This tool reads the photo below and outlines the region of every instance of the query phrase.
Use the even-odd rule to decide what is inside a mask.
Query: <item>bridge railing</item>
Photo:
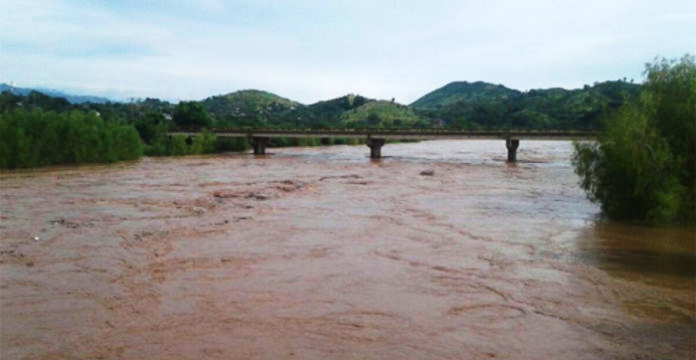
[[[226,127],[217,127],[206,129],[211,133],[226,133],[247,134],[251,135],[256,134],[279,134],[336,135],[340,134],[353,135],[452,135],[494,136],[507,135],[513,136],[517,134],[529,136],[529,135],[550,136],[558,135],[569,136],[596,136],[597,131],[587,130],[576,130],[554,129],[543,130],[535,129],[498,129],[476,130],[466,130],[442,128],[331,128],[248,128]],[[197,133],[204,130],[200,127],[174,127],[169,130],[170,133]]]

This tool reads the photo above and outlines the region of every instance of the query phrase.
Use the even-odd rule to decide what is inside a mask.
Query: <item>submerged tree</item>
[[[581,185],[587,192],[590,199],[600,203],[603,211],[611,218],[643,220],[655,224],[679,223],[692,225],[696,223],[696,68],[693,56],[686,55],[679,61],[660,60],[646,66],[647,77],[644,89],[637,101],[626,103],[617,110],[606,115],[603,119],[603,127],[597,143],[576,143],[573,161],[576,172],[581,176]]]

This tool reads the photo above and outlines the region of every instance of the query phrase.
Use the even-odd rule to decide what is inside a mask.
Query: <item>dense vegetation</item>
[[[21,168],[43,166],[58,164],[78,164],[100,162],[109,162],[138,159],[142,153],[142,144],[137,132],[132,126],[122,125],[106,122],[93,112],[72,111],[59,113],[37,109],[30,111],[22,109],[0,114],[0,168]]]
[[[647,65],[644,89],[637,100],[627,102],[615,111],[609,113],[602,118],[603,129],[598,142],[594,144],[578,143],[573,161],[582,181],[581,185],[587,191],[590,198],[600,203],[604,212],[611,218],[634,219],[659,224],[678,223],[696,225],[696,65],[693,57],[687,55],[679,61],[669,61],[663,60]]]
[[[264,123],[279,115],[288,112],[301,105],[297,103],[267,92],[255,90],[245,90],[229,94],[211,97],[201,101],[201,104],[208,113],[220,124],[226,123],[230,125],[237,123],[241,125],[251,126],[257,123]]]
[[[640,86],[624,81],[608,81],[591,86],[587,85],[582,89],[568,90],[557,88],[522,92],[497,85],[481,82],[470,83],[466,82],[454,82],[432,92],[414,102],[411,107],[431,123],[451,127],[465,129],[507,128],[520,129],[595,129],[599,127],[598,117],[603,111],[617,108],[627,99],[635,99],[640,90]]]
[[[250,90],[245,90],[222,96],[217,96],[203,100],[201,104],[212,116],[215,126],[257,128],[255,127],[272,128],[332,128],[343,127],[340,117],[345,112],[355,109],[368,102],[372,101],[361,96],[349,95],[338,98],[309,105],[303,105],[266,92]]]
[[[412,128],[417,127],[430,127],[429,123],[418,115],[409,107],[391,102],[385,101],[371,101],[361,106],[342,113],[339,119],[341,124],[347,127],[362,127],[366,126],[370,127],[391,128],[408,127]]]

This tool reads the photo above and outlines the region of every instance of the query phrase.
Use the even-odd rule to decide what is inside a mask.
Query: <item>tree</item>
[[[662,60],[646,66],[647,79],[639,100],[626,103],[617,110],[609,113],[602,120],[603,127],[597,143],[576,143],[573,161],[576,172],[581,176],[581,185],[587,192],[590,199],[600,203],[603,211],[611,218],[643,220],[655,224],[679,223],[694,225],[696,221],[696,152],[693,145],[696,140],[696,68],[694,57],[686,55],[679,62]]]
[[[133,123],[133,125],[137,131],[141,139],[147,144],[151,144],[157,135],[158,124],[165,122],[165,117],[161,112],[155,111],[149,111],[140,118],[136,119]]]
[[[212,121],[209,115],[202,106],[201,104],[195,101],[185,101],[179,103],[174,110],[173,119],[174,123],[178,126],[203,127],[211,127]]]
[[[677,167],[682,170],[679,175],[682,183],[693,190],[696,185],[696,64],[693,56],[685,55],[679,62],[675,60],[669,61],[663,59],[652,64],[647,64],[647,79],[645,87],[652,99],[645,99],[655,106],[654,108],[654,117],[659,120],[655,124],[662,135],[669,144],[678,163]]]

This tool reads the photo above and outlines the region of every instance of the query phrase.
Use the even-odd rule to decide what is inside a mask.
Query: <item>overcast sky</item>
[[[244,89],[262,89],[306,104],[352,93],[407,103],[452,81],[488,81],[521,90],[554,87],[575,88],[598,81],[626,78],[641,82],[644,64],[658,55],[673,59],[696,51],[696,0],[586,0],[582,1],[426,0],[409,1],[251,0],[228,1],[216,0],[127,0],[123,1],[43,0],[0,0],[0,82],[12,82],[19,87],[44,87],[66,90],[78,94],[106,95],[113,98],[154,97],[171,100],[194,100]]]

